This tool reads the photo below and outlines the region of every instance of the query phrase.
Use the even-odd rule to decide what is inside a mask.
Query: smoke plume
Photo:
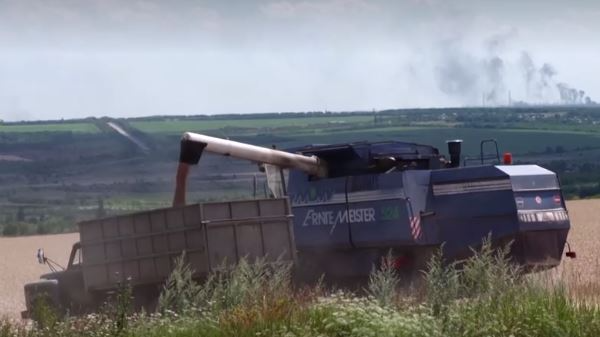
[[[563,83],[559,83],[555,85],[559,92],[561,101],[562,103],[570,105],[591,104],[596,104],[590,97],[585,95],[585,91],[576,89],[571,87],[567,84]]]
[[[485,95],[487,102],[492,102],[496,103],[500,101],[506,91],[504,83],[504,62],[499,56],[495,56],[490,59],[484,61],[485,76],[488,83],[489,88]]]
[[[570,85],[562,82],[556,83],[555,80],[557,73],[556,69],[549,63],[545,63],[537,70],[533,60],[528,52],[522,52],[520,62],[522,75],[525,81],[527,96],[525,102],[557,103],[569,105],[587,105],[596,104],[590,97],[585,95],[585,91],[571,87]],[[552,100],[557,92],[559,101]]]
[[[590,97],[585,95],[585,91],[557,80],[558,73],[554,66],[549,63],[537,64],[529,52],[523,50],[517,59],[504,55],[503,50],[515,32],[511,31],[507,33],[495,35],[485,41],[483,55],[476,55],[466,52],[467,48],[461,48],[461,40],[455,40],[440,44],[440,57],[435,66],[435,74],[438,87],[442,92],[461,101],[476,105],[480,103],[493,106],[511,104],[509,96],[513,93],[519,104],[548,104],[591,105],[597,103]]]

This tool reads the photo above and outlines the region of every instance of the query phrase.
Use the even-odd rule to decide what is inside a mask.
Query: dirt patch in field
[[[79,235],[76,233],[56,235],[35,236],[12,238],[0,238],[0,316],[7,316],[11,318],[16,318],[20,317],[20,313],[25,307],[24,302],[23,285],[29,282],[36,281],[41,274],[48,273],[49,270],[47,266],[38,264],[36,256],[37,248],[43,248],[46,256],[54,260],[64,266],[67,264],[72,245],[79,239]]]

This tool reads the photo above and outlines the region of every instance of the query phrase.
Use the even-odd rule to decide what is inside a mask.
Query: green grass
[[[600,131],[597,125],[587,124],[583,124],[563,123],[556,121],[558,122],[529,122],[507,123],[498,126],[494,126],[503,129],[525,129],[529,130],[533,129],[538,130],[547,130],[551,132],[561,131],[564,132],[594,133],[598,133]]]
[[[50,132],[62,132],[85,133],[98,133],[99,131],[95,125],[91,123],[50,123],[46,124],[28,123],[23,124],[0,124],[0,133],[27,133]]]
[[[207,336],[272,336],[393,337],[594,337],[600,335],[600,310],[597,305],[578,302],[571,298],[562,283],[547,284],[534,277],[523,277],[518,267],[511,264],[507,256],[508,248],[494,251],[486,240],[481,250],[464,262],[461,268],[444,262],[441,254],[434,255],[422,282],[424,289],[413,288],[408,293],[389,286],[397,283],[397,275],[385,269],[373,271],[368,287],[370,296],[333,289],[325,289],[322,285],[300,288],[292,286],[289,264],[268,264],[264,259],[251,264],[243,260],[234,269],[224,269],[200,284],[193,281],[192,272],[181,257],[163,289],[159,314],[128,315],[131,305],[130,288],[124,286],[99,314],[57,321],[56,315],[41,315],[42,320],[28,328],[16,323],[0,320],[0,337],[19,336],[90,336],[164,336],[168,337]],[[48,308],[40,307],[36,312],[51,313]]]
[[[134,121],[128,122],[131,126],[147,133],[178,134],[188,131],[197,132],[227,128],[250,128],[263,129],[287,127],[305,127],[311,125],[326,125],[328,124],[339,125],[334,123],[346,124],[370,122],[374,119],[370,116],[325,116],[323,117],[298,117],[294,118],[242,119],[196,120],[171,120],[167,119],[163,121]]]

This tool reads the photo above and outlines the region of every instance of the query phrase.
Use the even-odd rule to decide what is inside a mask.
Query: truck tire
[[[24,287],[26,306],[27,311],[22,314],[26,318],[37,320],[36,315],[40,310],[49,310],[54,314],[58,315],[61,311],[59,285],[58,280],[42,280],[27,284]],[[40,308],[41,304],[45,306],[45,308]]]

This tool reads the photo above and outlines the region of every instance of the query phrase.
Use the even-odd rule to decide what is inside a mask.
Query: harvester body
[[[335,270],[341,273],[340,277],[364,274],[391,249],[407,269],[423,268],[431,253],[442,247],[447,261],[454,261],[466,257],[489,236],[495,246],[511,244],[511,257],[527,269],[554,267],[560,262],[570,224],[564,201],[556,174],[536,165],[489,165],[447,168],[437,150],[431,147],[403,142],[363,143],[296,149],[300,153],[314,155],[328,162],[332,178],[316,179],[299,170],[290,170],[288,189],[293,211],[296,243],[300,258],[307,255],[314,261],[321,261],[323,272]],[[336,268],[337,261],[327,261],[331,251],[345,251],[344,255],[359,254],[347,261],[345,268]],[[336,167],[340,167],[340,173],[336,176]],[[332,154],[331,148],[338,149]]]

